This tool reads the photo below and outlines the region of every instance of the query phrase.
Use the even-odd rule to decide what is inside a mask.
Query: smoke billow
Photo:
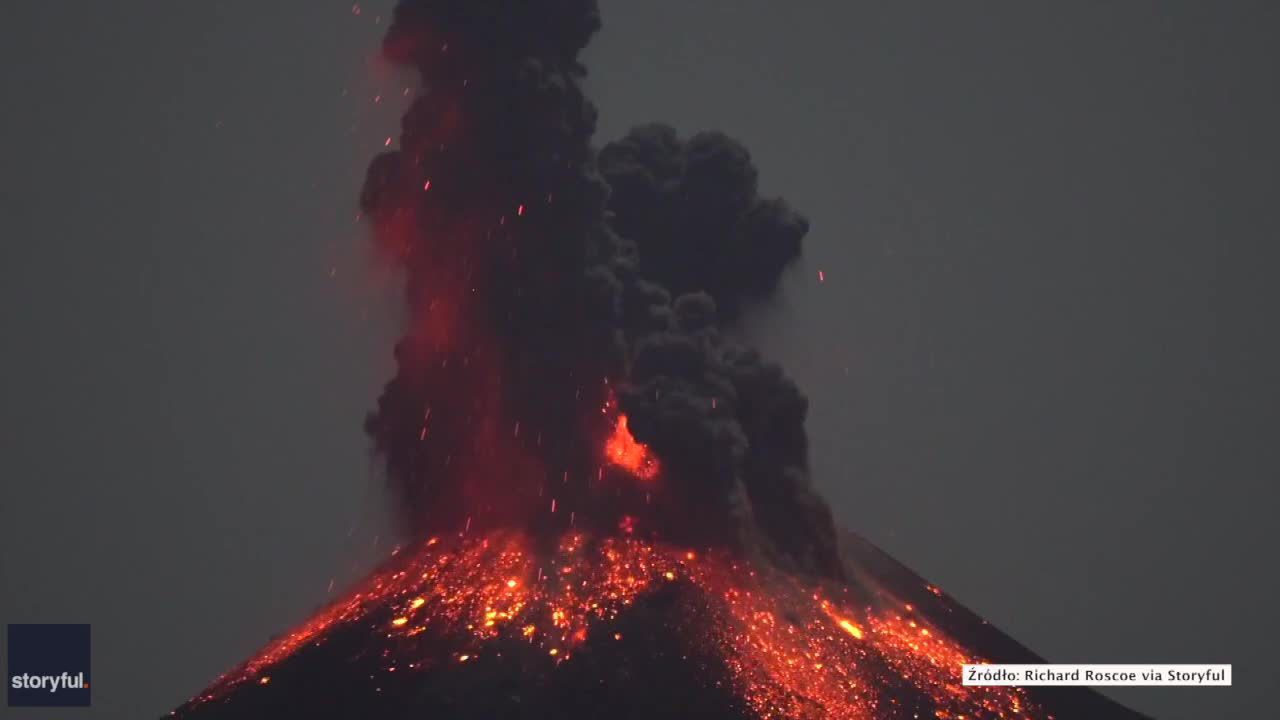
[[[361,201],[382,247],[406,270],[410,325],[396,349],[398,369],[366,423],[409,529],[418,533],[516,525],[546,536],[569,527],[610,530],[626,515],[637,529],[675,541],[733,547],[830,575],[840,573],[830,511],[809,485],[804,397],[780,369],[721,333],[750,302],[769,298],[786,266],[798,257],[808,223],[783,201],[759,197],[756,170],[745,147],[717,132],[682,139],[671,128],[650,124],[597,151],[592,144],[597,114],[579,86],[586,72],[576,58],[601,25],[595,0],[401,0],[383,47],[387,57],[420,73],[421,93],[404,117],[399,147],[372,162]],[[602,450],[620,411],[636,439],[657,454],[662,472],[651,481],[632,477],[605,462]]]

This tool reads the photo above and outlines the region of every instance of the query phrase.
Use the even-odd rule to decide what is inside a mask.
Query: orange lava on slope
[[[936,718],[1048,718],[1034,707],[1020,688],[966,687],[961,684],[961,665],[980,661],[922,619],[904,619],[901,614],[874,607],[851,608],[824,594],[824,589],[809,587],[775,570],[762,575],[742,565],[704,565],[700,579],[710,591],[722,593],[728,610],[720,627],[713,632],[712,640],[729,666],[738,689],[758,718],[810,718],[873,719],[897,715],[894,687],[905,685],[934,704]]]
[[[683,583],[705,607],[707,619],[688,641],[721,660],[729,674],[728,683],[758,718],[878,718],[895,715],[895,688],[907,687],[933,704],[936,718],[1042,718],[1020,688],[962,686],[960,664],[980,661],[904,605],[902,611],[854,604],[847,589],[812,585],[773,569],[760,570],[718,554],[705,556],[634,538],[593,539],[580,534],[565,535],[550,554],[534,553],[526,535],[498,532],[485,539],[425,544],[394,566],[371,577],[365,586],[276,641],[193,700],[196,704],[222,698],[244,683],[265,683],[273,667],[308,645],[325,643],[326,633],[342,624],[367,624],[371,641],[382,645],[383,671],[420,671],[431,664],[413,638],[429,628],[457,637],[445,662],[469,663],[490,650],[490,641],[516,637],[541,648],[550,664],[569,662],[591,632],[622,638],[608,627],[623,611],[665,583]]]

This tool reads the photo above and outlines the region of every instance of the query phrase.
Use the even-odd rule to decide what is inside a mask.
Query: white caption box
[[[963,685],[968,686],[1231,686],[1231,664],[967,664],[963,668]]]

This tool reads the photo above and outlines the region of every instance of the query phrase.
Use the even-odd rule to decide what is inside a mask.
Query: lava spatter
[[[653,480],[660,472],[660,463],[648,446],[636,440],[629,427],[629,421],[627,415],[617,412],[617,400],[610,396],[602,412],[612,417],[613,428],[606,440],[604,449],[606,462],[641,480]]]

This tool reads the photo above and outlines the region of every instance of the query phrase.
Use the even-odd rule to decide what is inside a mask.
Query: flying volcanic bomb
[[[1020,688],[962,687],[961,664],[983,660],[1034,662],[1034,657],[861,540],[840,533],[809,479],[805,397],[781,369],[726,334],[752,304],[767,301],[800,251],[809,223],[784,200],[759,195],[756,168],[743,145],[717,132],[682,136],[665,125],[645,125],[600,149],[592,144],[597,112],[584,95],[579,55],[601,24],[595,0],[401,0],[383,43],[385,57],[419,75],[419,94],[404,116],[401,135],[370,166],[359,202],[378,248],[397,263],[406,278],[407,327],[395,349],[396,369],[365,424],[408,544],[354,590],[267,646],[172,713],[182,718],[656,718],[1048,718],[1064,707],[1094,717],[1137,717],[1091,694],[1032,695]]]

